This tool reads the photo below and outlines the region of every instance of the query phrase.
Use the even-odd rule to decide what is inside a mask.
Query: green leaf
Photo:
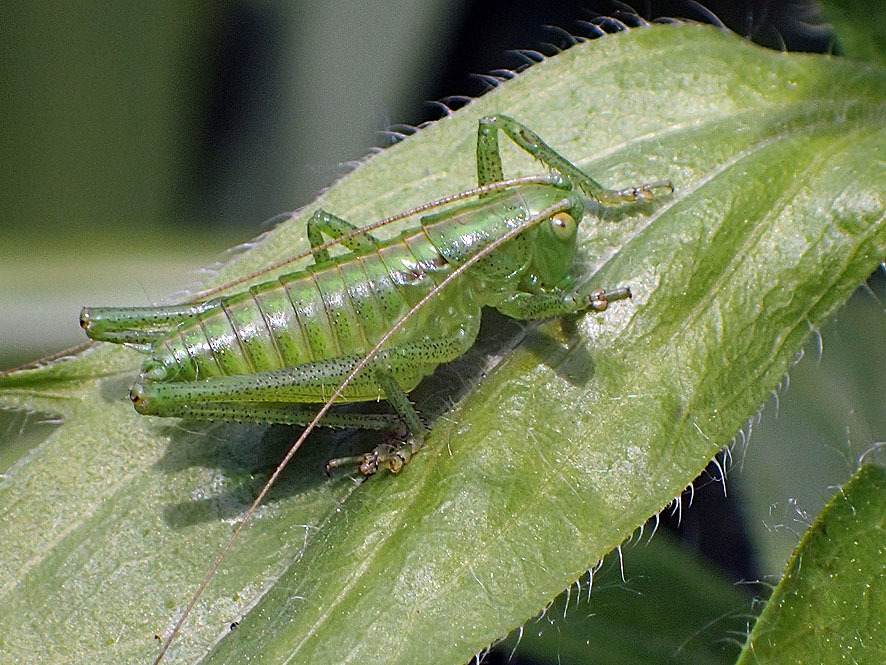
[[[171,662],[195,662],[212,644],[218,647],[206,662],[310,662],[461,663],[534,614],[681,491],[760,406],[808,336],[886,256],[884,70],[841,59],[768,52],[729,34],[698,26],[637,29],[580,45],[531,69],[457,113],[371,159],[320,197],[317,204],[360,224],[471,186],[477,117],[503,111],[524,122],[601,181],[614,186],[670,177],[677,192],[652,204],[606,210],[582,224],[581,263],[596,285],[631,285],[635,298],[604,313],[535,327],[490,318],[477,348],[413,395],[424,414],[440,414],[425,448],[398,477],[381,474],[362,484],[321,474],[324,459],[378,443],[371,435],[316,433],[233,550],[169,654]],[[103,346],[74,360],[4,377],[0,406],[60,415],[66,421],[10,470],[0,489],[0,648],[27,662],[145,662],[160,649],[153,635],[165,635],[291,435],[290,431],[139,418],[125,397],[140,360],[129,350]],[[265,236],[220,272],[219,283],[305,248],[303,213]],[[506,146],[506,175],[535,174],[539,168]],[[234,632],[228,624],[249,612]]]
[[[838,491],[803,538],[753,630],[737,665],[776,663],[780,664],[831,663],[843,662],[879,664],[883,662],[883,646],[886,642],[886,502],[886,470],[879,466],[867,465],[858,470],[849,483]]]

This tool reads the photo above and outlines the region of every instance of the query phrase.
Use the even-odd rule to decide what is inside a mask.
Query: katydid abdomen
[[[216,305],[171,329],[168,335],[152,342],[151,359],[145,364],[145,374],[155,381],[190,381],[214,377],[261,373],[325,360],[360,357],[369,351],[394,324],[453,269],[418,230],[379,246],[376,252],[338,257],[331,261],[253,287],[237,295],[219,299]],[[468,346],[474,341],[480,309],[470,289],[459,289],[424,308],[414,325],[406,327],[388,343],[388,347],[417,342],[435,336],[469,331]],[[444,358],[395,368],[398,381],[407,393]],[[345,395],[349,401],[378,399],[379,388],[360,383]],[[292,401],[319,402],[326,397],[306,385],[302,399]]]

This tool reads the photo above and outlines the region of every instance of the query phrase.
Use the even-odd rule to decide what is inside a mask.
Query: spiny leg
[[[503,175],[498,140],[498,131],[502,131],[524,150],[566,178],[588,195],[604,204],[614,204],[653,200],[655,189],[673,190],[672,184],[668,180],[628,187],[620,190],[611,190],[604,187],[546,144],[536,133],[521,123],[506,115],[494,115],[481,118],[479,122],[477,149],[477,163],[478,181],[480,186],[503,180]]]
[[[256,374],[221,377],[189,382],[137,382],[130,391],[130,397],[137,411],[145,415],[200,418],[237,421],[304,424],[314,415],[299,403],[321,401],[330,388],[343,382],[361,359],[357,356],[349,356]],[[466,330],[461,334],[386,349],[350,384],[364,392],[377,391],[391,403],[399,417],[374,414],[330,414],[321,422],[332,426],[385,429],[404,423],[413,437],[407,442],[396,445],[386,444],[365,455],[331,461],[329,469],[351,462],[359,462],[361,473],[372,474],[381,466],[397,472],[423,443],[426,428],[395,377],[396,367],[434,366],[462,355],[473,343],[477,330]]]
[[[161,407],[153,409],[151,415],[231,422],[268,423],[296,425],[306,425],[313,421],[319,408],[283,402],[176,402],[165,404]],[[346,413],[326,413],[317,424],[326,427],[346,429],[399,430],[403,428],[403,421],[399,416],[391,414]],[[145,386],[162,384],[146,384],[140,383],[133,386],[130,396],[137,409],[141,408],[141,402],[147,398]]]
[[[317,209],[307,222],[307,235],[312,248],[317,248],[324,244],[323,233],[334,239],[341,238],[360,229],[344,219],[322,209]],[[378,240],[369,233],[365,232],[343,240],[342,244],[353,252],[362,251],[369,251],[376,247]],[[328,249],[314,251],[315,264],[329,261],[330,257]]]
[[[172,416],[193,413],[198,404],[242,405],[227,413],[253,421],[257,419],[249,417],[250,409],[257,404],[299,405],[322,402],[335,386],[342,382],[359,362],[359,356],[346,356],[258,373],[216,377],[193,381],[171,382],[159,382],[142,379],[133,386],[129,394],[137,411],[145,415]],[[350,385],[359,392],[371,395],[377,388],[368,372],[362,372]],[[260,422],[289,422],[285,420],[267,419]]]

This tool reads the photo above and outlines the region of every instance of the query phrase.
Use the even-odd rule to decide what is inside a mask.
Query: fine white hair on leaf
[[[872,455],[877,453],[881,450],[886,449],[886,441],[879,441],[871,444],[868,449],[863,452],[858,458],[857,463],[859,469],[865,462],[865,456]]]
[[[391,141],[392,144],[397,143],[405,139],[407,135],[400,132],[389,130],[378,130],[378,134],[387,138]]]
[[[599,572],[604,564],[604,559],[600,558],[597,562],[594,567],[593,566],[592,573],[594,573]]]
[[[491,71],[490,74],[502,79],[512,79],[517,76],[517,72],[507,69],[497,69]]]
[[[418,130],[415,126],[403,123],[396,123],[398,124],[393,124],[388,127],[388,131],[389,130],[401,133],[404,136],[410,136],[416,133]]]
[[[478,74],[472,74],[471,77],[476,79],[484,83],[488,86],[488,89],[492,89],[496,88],[500,85],[502,81],[498,78],[490,75]]]
[[[682,493],[676,496],[672,502],[673,507],[671,513],[672,516],[677,515],[677,526],[681,525],[682,517]]]
[[[280,224],[293,219],[298,213],[294,211],[285,211],[268,218],[260,224],[260,228],[270,229],[275,227]],[[252,241],[243,244],[251,248],[256,243]]]
[[[445,101],[437,101],[431,100],[424,103],[429,106],[439,109],[443,114],[445,116],[449,116],[453,115],[454,111]],[[426,123],[422,123],[422,127],[423,125]]]
[[[820,329],[816,326],[815,326],[810,322],[808,322],[809,327],[812,332],[812,334],[816,336],[817,340],[817,345],[818,353],[817,357],[816,364],[820,364],[822,358],[823,352],[823,338]]]
[[[622,546],[620,545],[616,548],[618,556],[620,575],[622,582],[626,584],[627,582],[625,577],[624,566],[624,562]]]
[[[458,95],[451,95],[444,97],[441,101],[449,106],[458,105],[458,109],[474,100],[471,96]]]
[[[350,160],[339,163],[338,167],[345,172],[349,172],[354,170],[363,164],[363,160]]]
[[[712,460],[712,462],[718,469],[720,473],[720,481],[722,486],[724,497],[727,496],[726,480],[725,463],[721,465],[721,463],[717,456],[715,455]]]
[[[522,640],[524,632],[524,624],[522,624],[517,628],[518,632],[517,639],[511,652],[508,659],[509,663],[513,659],[517,649]]]
[[[539,621],[546,616],[547,612],[550,607],[551,603],[547,603],[541,610],[536,618],[537,621]]]
[[[536,63],[544,61],[547,58],[544,54],[536,50],[530,49],[516,49],[509,52],[523,56],[529,63]]]
[[[740,439],[739,447],[741,448],[743,452],[746,452],[748,440],[745,434],[743,427],[739,429],[737,436],[741,438]],[[745,457],[743,453],[742,458]]]
[[[517,68],[521,71],[526,70],[524,69],[538,62],[527,56],[523,50],[517,49],[510,49],[505,51],[505,54],[514,57],[520,61],[520,63]]]
[[[612,4],[618,8],[613,14],[621,18],[633,21],[632,27],[647,27],[650,23],[638,13],[635,8],[625,3],[616,0],[612,0]]]
[[[731,446],[725,446],[722,452],[723,458],[723,464],[727,471],[733,466],[733,458]]]
[[[613,16],[607,16],[605,17],[600,17],[599,20],[607,25],[613,26],[616,31],[619,32],[630,30],[630,26],[618,19]]]
[[[562,48],[550,42],[542,42],[540,45],[545,47],[549,52],[547,53],[548,57],[552,57],[561,53],[563,50]]]
[[[651,541],[653,537],[656,533],[660,524],[660,513],[657,513],[653,516],[654,520],[654,525],[652,530],[647,540],[647,544]]]
[[[770,391],[770,393],[774,400],[774,417],[777,418],[779,413],[780,404],[778,392],[777,388]]]
[[[772,26],[771,29],[777,37],[779,44],[779,50],[783,53],[787,53],[788,49],[787,45],[782,34],[776,27]]]

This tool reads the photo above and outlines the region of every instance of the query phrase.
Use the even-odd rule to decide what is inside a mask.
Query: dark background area
[[[520,70],[526,66],[527,56],[518,54],[521,49],[549,55],[569,46],[575,39],[589,38],[654,21],[684,19],[721,25],[761,45],[784,50],[819,52],[834,50],[829,29],[820,23],[810,2],[760,1],[718,1],[701,4],[685,0],[650,0],[632,5],[609,1],[484,0],[480,1],[456,0],[443,4],[433,28],[439,41],[421,53],[424,76],[407,81],[401,101],[377,112],[376,137],[341,157],[340,163],[359,158],[370,145],[386,146],[390,141],[384,130],[415,126],[439,118],[442,113],[435,100],[456,108],[491,88],[483,75]],[[215,193],[229,180],[230,160],[249,158],[247,154],[267,146],[274,122],[266,120],[267,103],[277,86],[274,63],[281,59],[280,50],[287,47],[280,29],[282,17],[267,7],[244,2],[229,4],[219,16],[219,26],[210,39],[209,98],[201,118],[200,145],[192,165],[190,197],[203,201],[202,218],[234,223],[253,223],[255,218],[243,214],[234,219],[216,204],[220,199]],[[301,181],[319,179],[296,201],[291,200],[291,182],[281,193],[271,193],[258,217],[262,219],[310,200],[317,190],[344,171],[319,152],[298,172]],[[637,72],[637,77],[654,76],[655,72]],[[250,136],[258,136],[253,145],[247,148]],[[342,132],[342,127],[329,127],[330,132]],[[346,44],[329,48],[360,48]],[[298,80],[300,67],[291,72]]]

